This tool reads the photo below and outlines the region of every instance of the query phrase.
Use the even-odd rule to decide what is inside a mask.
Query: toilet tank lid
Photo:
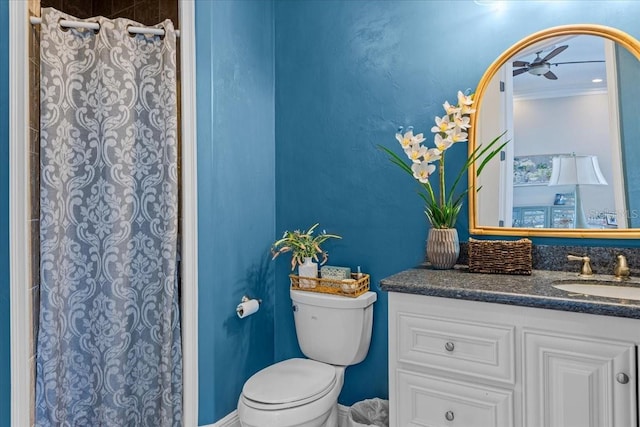
[[[341,309],[365,308],[373,304],[377,299],[377,293],[370,291],[365,293],[355,298],[322,293],[306,291],[290,290],[290,294],[293,301],[304,304]]]

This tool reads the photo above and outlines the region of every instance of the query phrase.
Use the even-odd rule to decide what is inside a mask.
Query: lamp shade
[[[548,185],[608,185],[600,169],[597,156],[593,155],[569,155],[567,156],[557,156],[552,158],[552,173]]]

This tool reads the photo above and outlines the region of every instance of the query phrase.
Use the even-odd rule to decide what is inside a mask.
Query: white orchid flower
[[[475,112],[475,109],[472,109],[471,107],[473,103],[473,100],[471,95],[468,96],[463,94],[461,91],[458,91],[458,104],[460,107],[460,113],[463,115],[467,115],[471,114]]]
[[[460,107],[465,106],[470,106],[473,104],[473,100],[471,95],[467,96],[462,91],[458,91],[457,96],[458,100],[458,104]]]
[[[460,112],[460,107],[453,105],[449,104],[448,100],[447,102],[446,100],[445,103],[443,105],[445,111],[447,115],[452,115]]]
[[[412,144],[420,144],[425,141],[425,137],[424,137],[423,133],[422,133],[415,135],[412,139]]]
[[[435,165],[424,162],[418,163],[413,163],[411,167],[415,179],[422,183],[428,183],[430,175],[434,172],[436,168]]]
[[[468,135],[465,131],[464,133],[461,128],[455,127],[448,135],[452,142],[454,143],[467,141]]]
[[[450,121],[449,117],[450,116],[446,115],[442,117],[435,117],[435,121],[436,125],[431,128],[431,132],[435,133],[444,132],[454,127],[456,125]]]
[[[462,106],[461,109],[461,114],[465,115],[469,115],[475,113],[476,110],[472,108],[470,107],[472,106]]]
[[[413,130],[414,129],[410,128],[403,135],[401,132],[397,132],[395,136],[398,141],[404,149],[406,149],[412,144],[414,139],[417,137],[413,135]]]
[[[425,154],[423,156],[423,160],[426,162],[430,163],[441,159],[441,151],[436,148],[432,148],[427,150]]]
[[[459,114],[455,114],[457,115],[454,115],[454,122],[455,126],[462,129],[466,129],[470,128],[470,118],[467,116],[463,116]]]
[[[407,128],[406,132],[404,134],[402,133],[403,129],[401,126],[395,136],[398,141],[406,152],[412,145],[419,144],[425,141],[424,135],[422,133],[415,135],[413,133],[413,126]]]
[[[420,163],[420,158],[427,154],[427,148],[419,144],[413,144],[404,150],[409,159],[411,159],[413,163]]]
[[[443,138],[439,133],[435,135],[435,137],[434,142],[437,148],[440,152],[443,152],[453,145],[453,141],[448,134],[446,138]]]

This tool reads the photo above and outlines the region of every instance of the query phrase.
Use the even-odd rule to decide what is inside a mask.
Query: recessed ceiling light
[[[592,79],[592,82],[595,83],[599,83],[603,82],[603,79],[599,78],[596,78]]]

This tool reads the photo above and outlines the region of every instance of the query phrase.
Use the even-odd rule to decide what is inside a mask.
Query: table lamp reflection
[[[593,155],[569,155],[557,156],[552,158],[552,171],[548,186],[575,185],[575,203],[576,215],[575,228],[589,228],[585,216],[580,191],[581,185],[608,185],[600,169],[597,156]]]

